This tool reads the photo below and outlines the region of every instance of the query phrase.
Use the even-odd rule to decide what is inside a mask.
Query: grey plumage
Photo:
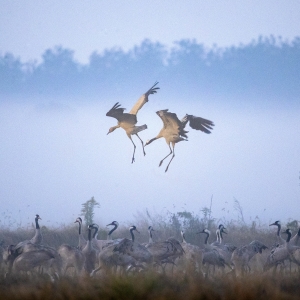
[[[176,264],[178,265],[178,264],[182,263],[185,270],[188,270],[194,272],[199,271],[197,272],[202,273],[202,269],[203,251],[201,248],[195,245],[191,244],[187,242],[185,237],[185,233],[182,229],[181,231],[181,235],[182,239],[181,245],[184,251],[185,255],[182,255],[181,257]]]
[[[92,225],[89,225],[88,228],[88,240],[86,245],[82,250],[82,252],[85,258],[84,267],[84,268],[88,275],[89,274],[95,269],[95,265],[97,261],[97,252],[92,243],[92,230],[95,229]]]
[[[273,267],[274,267],[273,273],[274,272],[276,272],[277,266],[280,264],[284,264],[284,261],[288,259],[290,260],[293,255],[294,252],[298,249],[300,249],[300,247],[293,245],[290,244],[291,235],[291,231],[290,229],[286,229],[283,233],[287,234],[287,239],[285,243],[273,249],[267,258],[267,259],[264,265],[264,271],[266,271]]]
[[[57,250],[61,258],[62,262],[62,274],[63,272],[64,276],[69,268],[73,268],[75,269],[75,273],[76,275],[80,275],[83,269],[85,260],[85,256],[84,255],[79,247],[73,247],[67,244],[62,244]],[[81,233],[81,226],[79,223],[79,229],[80,227],[79,233],[79,237]]]
[[[269,247],[265,246],[262,242],[255,240],[249,244],[238,248],[233,251],[231,259],[233,266],[234,264],[236,275],[243,275],[246,271],[250,271],[250,267],[249,263],[252,258],[258,253],[263,253],[261,252]]]
[[[135,243],[135,238],[133,232],[133,231],[137,231],[136,226],[135,227],[134,225],[130,227],[130,233],[132,238],[131,240],[126,238],[122,239],[114,248],[113,252],[117,252],[131,256],[136,260],[139,262],[144,262],[148,263],[152,261],[152,256],[150,252],[148,251],[146,247],[136,242]]]
[[[204,233],[206,236],[204,244],[203,255],[202,263],[205,269],[205,276],[209,276],[210,270],[210,266],[213,266],[213,275],[215,272],[215,267],[218,267],[224,269],[225,267],[225,262],[224,258],[220,255],[216,248],[208,243],[208,240],[210,235],[210,231],[208,229],[204,229],[201,231],[197,233]]]
[[[23,250],[21,249],[27,244],[34,244],[38,245],[42,244],[43,240],[43,237],[40,228],[39,224],[39,220],[41,220],[40,216],[37,214],[36,213],[35,220],[35,234],[30,240],[26,240],[21,242],[14,246],[14,250],[15,252],[20,254]]]

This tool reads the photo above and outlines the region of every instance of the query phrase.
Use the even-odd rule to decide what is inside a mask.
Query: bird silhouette
[[[131,141],[134,147],[132,159],[132,164],[135,160],[135,154],[136,146],[132,139],[132,135],[136,135],[142,143],[143,150],[143,154],[146,155],[144,148],[144,144],[141,138],[139,137],[138,132],[147,129],[147,125],[145,124],[140,126],[136,126],[137,122],[137,116],[136,116],[138,112],[148,100],[148,96],[152,94],[156,93],[159,87],[154,87],[159,83],[155,81],[155,84],[144,94],[140,97],[133,107],[129,113],[124,113],[125,108],[121,108],[118,101],[105,115],[117,119],[118,123],[117,125],[110,128],[107,134],[111,133],[116,129],[120,127],[124,129],[128,137]]]
[[[156,112],[158,116],[162,119],[163,123],[163,127],[157,136],[149,140],[145,144],[145,146],[160,138],[164,137],[170,149],[170,153],[160,161],[159,166],[161,166],[164,160],[169,156],[173,154],[171,159],[166,167],[165,172],[167,172],[171,162],[175,156],[174,147],[175,149],[175,144],[181,141],[187,141],[187,135],[188,131],[184,130],[188,122],[191,129],[199,130],[205,133],[209,134],[213,128],[214,124],[212,121],[203,118],[190,115],[186,114],[182,120],[179,120],[176,114],[168,111],[168,109],[164,109],[166,110],[161,110]]]

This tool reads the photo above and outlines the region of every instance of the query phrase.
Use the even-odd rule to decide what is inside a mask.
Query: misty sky
[[[150,100],[138,114],[139,124],[147,123],[148,129],[139,134],[144,141],[155,136],[163,124],[154,111],[167,108],[181,118],[187,113],[210,119],[216,124],[212,134],[208,135],[189,129],[189,141],[177,144],[175,157],[168,172],[164,173],[165,166],[158,168],[159,161],[169,152],[168,147],[163,139],[153,143],[145,148],[147,155],[143,157],[139,140],[133,137],[137,146],[135,163],[131,165],[132,145],[122,129],[118,129],[110,135],[106,135],[109,127],[116,125],[116,120],[104,116],[117,100],[129,110],[135,102],[154,82],[146,82],[134,90],[139,90],[135,98],[127,97],[132,91],[129,86],[122,99],[99,97],[100,101],[70,97],[48,96],[44,99],[42,95],[20,101],[23,96],[6,95],[0,103],[0,171],[1,223],[8,225],[7,215],[24,226],[33,220],[36,213],[41,215],[43,225],[55,225],[74,221],[80,211],[82,203],[94,196],[101,206],[96,212],[96,221],[103,225],[114,220],[122,222],[133,219],[134,213],[147,209],[161,213],[187,210],[199,213],[200,209],[209,205],[213,194],[213,215],[217,218],[237,218],[233,208],[234,198],[241,202],[247,223],[257,216],[265,222],[272,220],[300,219],[296,209],[300,199],[300,138],[300,106],[287,104],[287,98],[273,103],[271,98],[265,98],[263,103],[247,101],[235,95],[232,99],[210,96],[194,101],[198,96],[174,99],[167,93],[162,81],[159,85],[161,89],[156,95],[150,96]],[[89,1],[53,1],[49,2],[31,1],[0,1],[0,54],[10,52],[21,58],[23,62],[40,59],[46,49],[59,45],[74,50],[76,59],[86,63],[92,52],[114,47],[129,49],[147,38],[167,45],[184,38],[193,38],[209,47],[247,43],[261,35],[274,35],[289,40],[300,35],[300,1],[266,1],[190,1],[184,4],[180,1],[123,2]]]

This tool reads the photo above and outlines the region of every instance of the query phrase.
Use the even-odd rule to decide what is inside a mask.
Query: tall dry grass
[[[149,274],[139,274],[128,276],[116,276],[93,278],[88,277],[75,279],[67,278],[63,278],[52,284],[47,277],[39,277],[33,281],[26,278],[13,279],[3,278],[0,279],[0,299],[6,300],[15,299],[41,299],[45,300],[56,299],[103,299],[136,299],[150,300],[153,299],[214,299],[270,299],[274,300],[281,299],[300,299],[300,280],[299,275],[295,275],[286,277],[263,275],[248,276],[243,278],[235,278],[227,276],[210,279],[205,279],[200,276],[177,275],[169,276],[151,273]]]
[[[22,276],[4,277],[5,267],[0,272],[0,299],[107,299],[256,299],[300,299],[300,275],[296,271],[291,275],[274,276],[270,273],[261,273],[262,265],[269,252],[265,251],[262,255],[257,255],[251,262],[252,275],[242,278],[235,278],[229,275],[206,279],[198,274],[187,274],[182,270],[172,275],[166,275],[151,273],[140,273],[122,277],[101,275],[95,278],[84,277],[80,278],[62,277],[53,284],[47,275],[39,275],[35,277]],[[184,229],[187,241],[200,247],[204,246],[204,236],[195,233],[208,226],[212,233],[210,243],[216,239],[215,231],[219,223],[223,223],[227,229],[228,234],[224,236],[225,242],[230,242],[238,247],[249,243],[254,240],[259,240],[270,248],[276,241],[276,228],[271,227],[256,220],[250,224],[246,224],[243,219],[233,220],[216,220],[212,218],[211,213],[205,210],[202,217],[189,212],[168,213],[167,215],[151,214],[147,211],[136,215],[133,221],[120,227],[114,234],[113,238],[126,237],[130,238],[128,230],[129,225],[135,224],[141,233],[136,235],[136,240],[141,243],[148,241],[147,229],[150,224],[155,228],[154,240],[164,240],[172,236],[180,239],[180,230]],[[64,243],[74,246],[78,246],[78,225],[73,223],[56,229],[44,226],[40,223],[45,245],[57,248]],[[16,244],[22,240],[29,239],[34,235],[34,226],[29,229],[20,228],[14,230],[7,228],[0,228],[0,239],[5,245]],[[98,239],[106,239],[108,229],[104,227],[99,230]],[[83,233],[87,239],[85,227]],[[283,227],[290,225],[286,223]]]

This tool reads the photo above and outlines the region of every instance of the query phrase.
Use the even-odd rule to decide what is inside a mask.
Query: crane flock
[[[105,115],[117,119],[118,123],[117,125],[110,128],[107,134],[109,134],[118,128],[123,128],[134,147],[131,163],[135,162],[135,154],[136,146],[132,139],[132,135],[136,135],[141,142],[144,156],[146,155],[144,147],[160,138],[164,138],[170,150],[169,154],[160,161],[159,166],[161,166],[164,160],[171,155],[172,156],[165,170],[166,173],[170,165],[175,156],[174,147],[175,149],[175,144],[181,141],[187,141],[187,135],[188,131],[185,130],[185,126],[189,123],[189,125],[192,129],[199,130],[207,134],[211,133],[214,125],[213,121],[187,114],[183,118],[182,120],[179,120],[176,114],[170,112],[166,109],[157,111],[156,113],[161,119],[163,123],[163,127],[160,131],[157,136],[149,140],[144,144],[143,140],[139,137],[138,133],[146,129],[147,129],[147,124],[136,126],[137,122],[137,113],[144,105],[148,100],[149,95],[157,93],[158,88],[157,86],[158,82],[155,83],[146,93],[141,96],[130,111],[129,113],[124,113],[125,108],[121,108],[118,101]]]
[[[3,260],[6,264],[6,276],[14,276],[24,272],[28,274],[39,273],[42,268],[44,273],[48,274],[52,282],[63,276],[98,276],[98,271],[102,274],[126,274],[130,272],[152,272],[165,273],[168,266],[172,269],[176,268],[181,272],[193,272],[205,277],[214,277],[219,274],[233,274],[238,277],[251,273],[250,260],[257,254],[267,251],[268,247],[258,240],[254,240],[240,248],[231,243],[225,243],[223,237],[226,229],[221,223],[216,231],[217,240],[209,244],[210,231],[206,228],[194,233],[205,234],[204,248],[186,242],[185,232],[181,229],[181,241],[174,237],[170,237],[165,240],[155,241],[153,237],[154,227],[148,226],[149,241],[144,243],[137,242],[134,232],[140,233],[135,225],[130,226],[129,231],[131,238],[125,238],[112,239],[111,235],[117,230],[119,224],[116,220],[106,226],[114,226],[107,234],[107,240],[98,240],[97,235],[99,227],[96,223],[87,226],[87,240],[81,235],[82,221],[80,217],[74,222],[79,224],[78,239],[78,246],[63,244],[56,249],[43,244],[43,238],[38,221],[42,219],[37,214],[35,218],[36,223],[35,234],[32,239],[21,241],[15,245],[8,245],[3,252]],[[286,260],[290,263],[290,273],[292,264],[300,267],[300,248],[299,244],[300,234],[300,226],[297,233],[292,237],[292,231],[288,228],[280,232],[287,236],[286,240],[278,242],[276,233],[276,245],[269,250],[260,272],[276,272],[278,265],[282,271],[285,267]],[[281,227],[281,222],[277,221],[269,226]],[[74,269],[72,274],[68,271],[69,267]]]

